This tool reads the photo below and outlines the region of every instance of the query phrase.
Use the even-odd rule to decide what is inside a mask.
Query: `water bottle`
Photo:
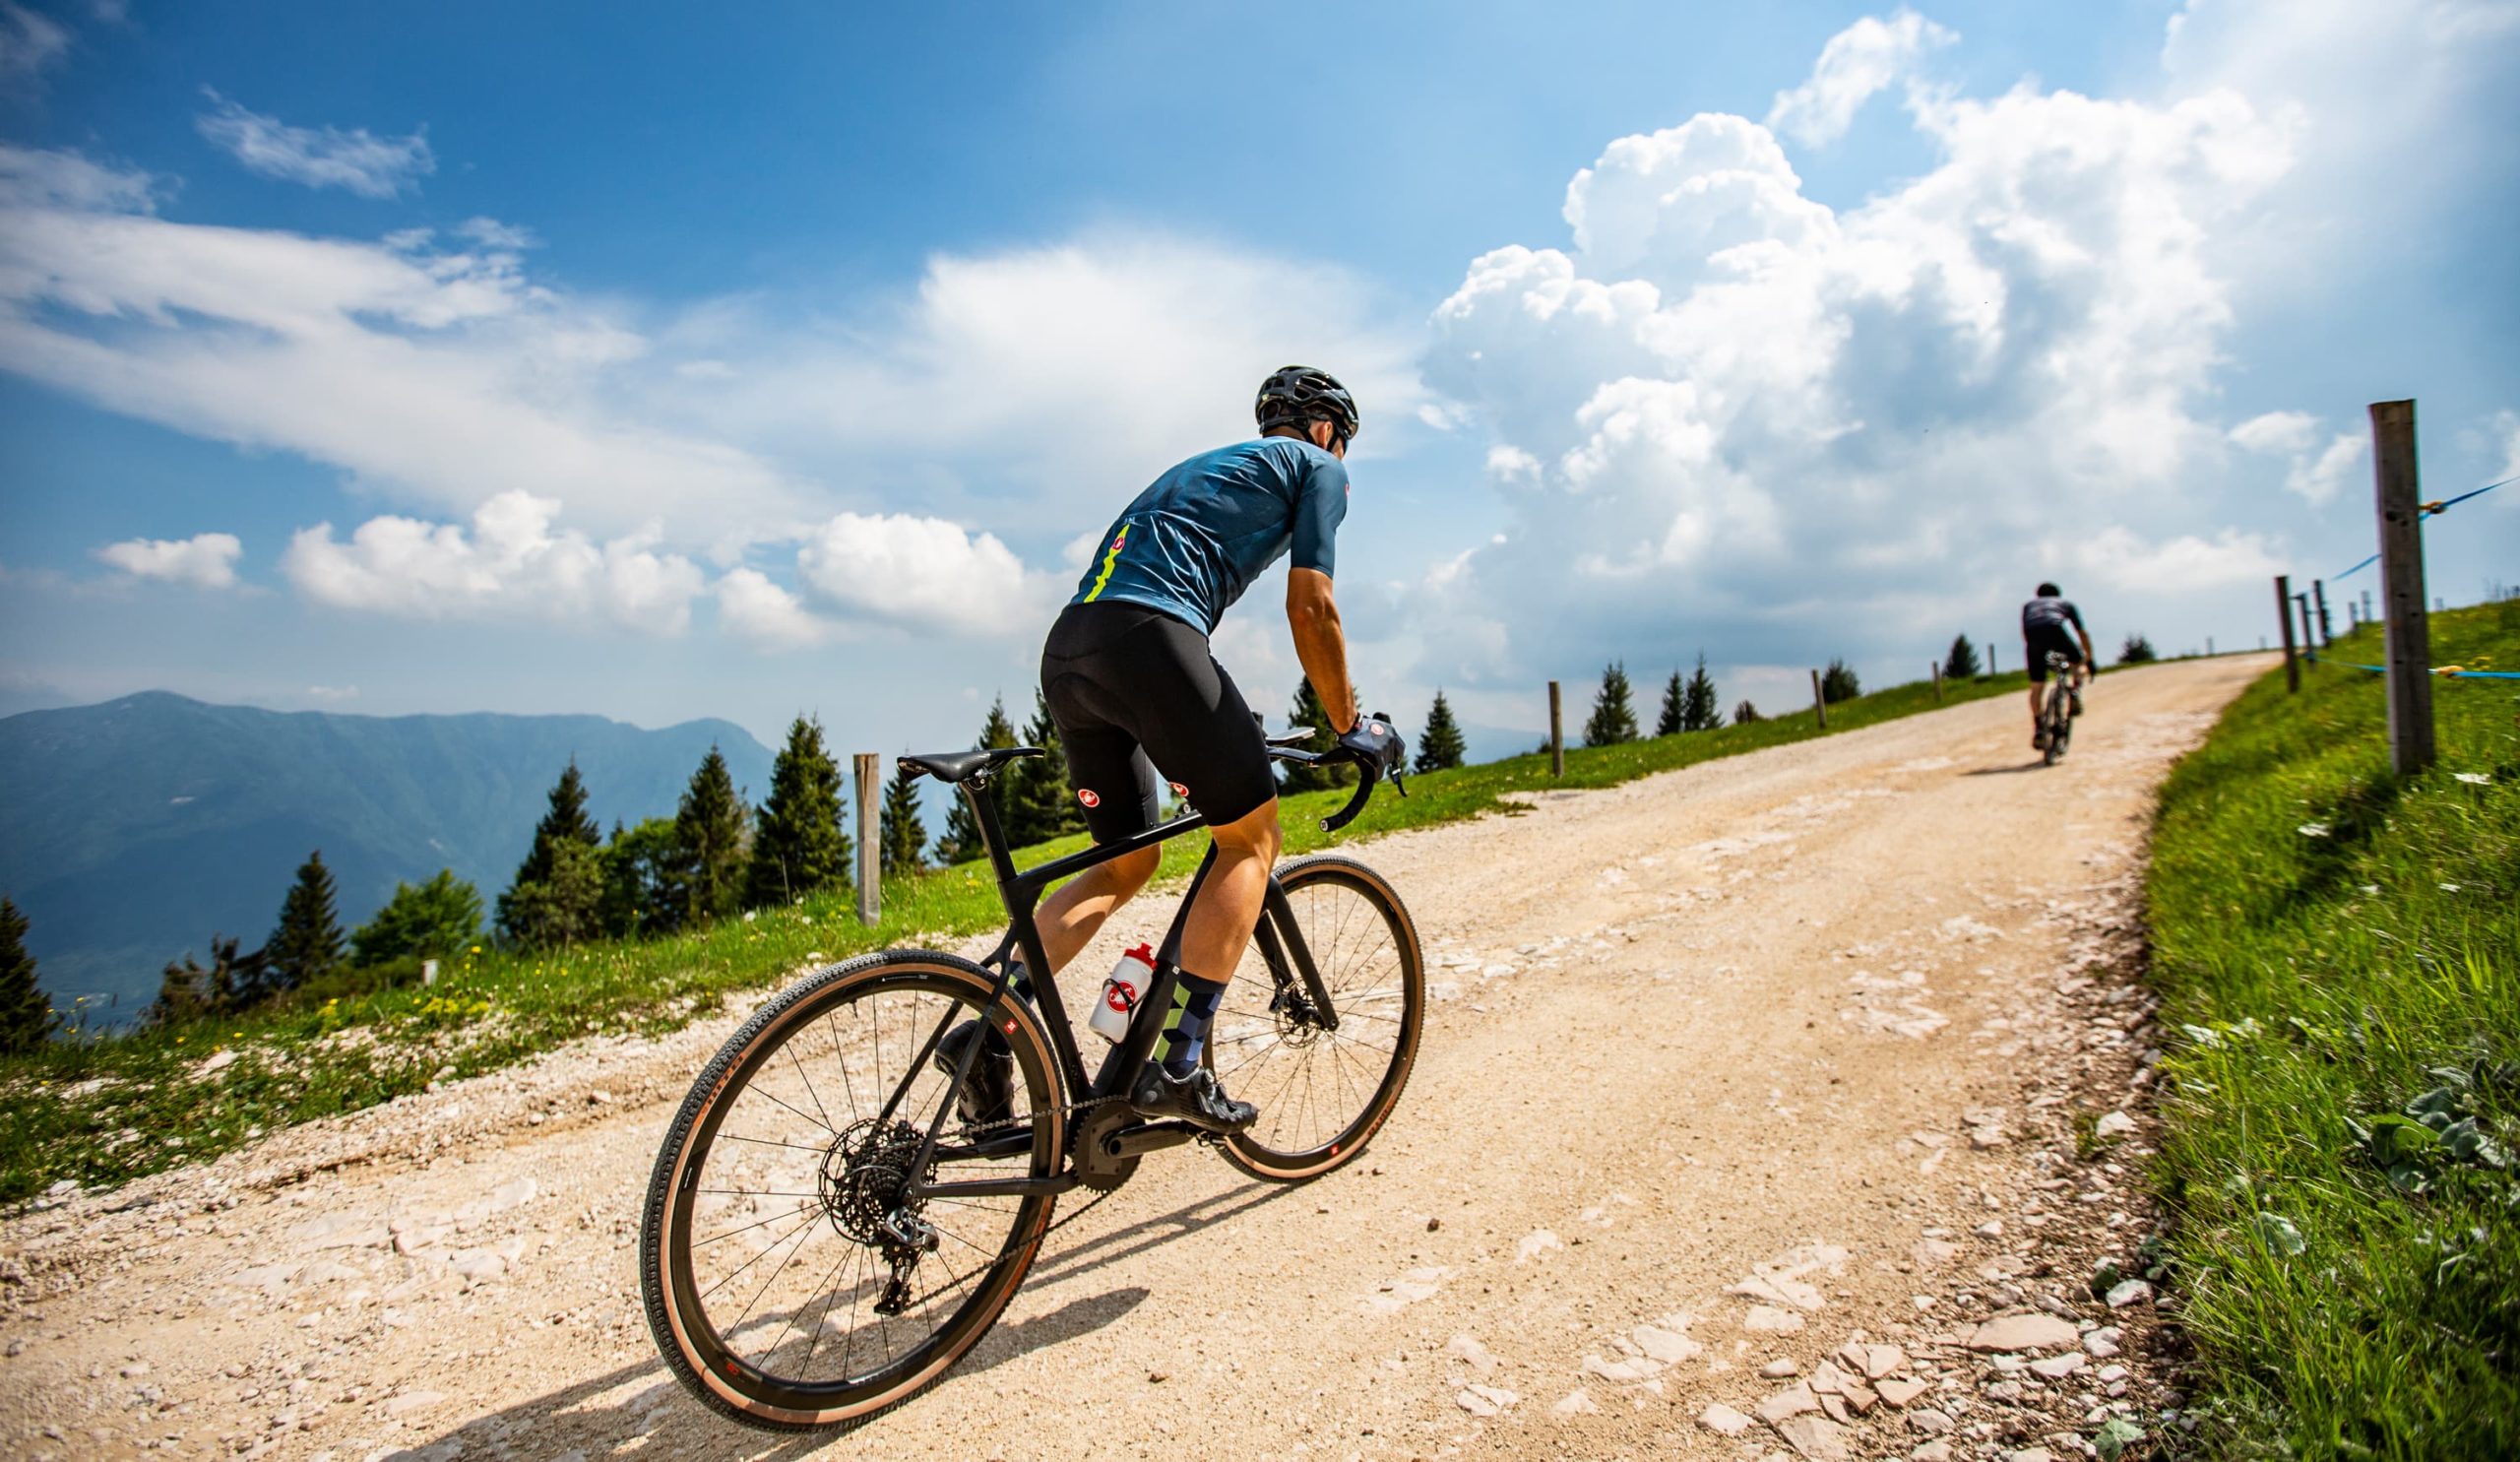
[[[1126,1035],[1134,1011],[1139,1001],[1152,986],[1155,973],[1155,953],[1150,945],[1142,944],[1125,952],[1104,984],[1089,1022],[1090,1028],[1106,1041],[1116,1044]]]

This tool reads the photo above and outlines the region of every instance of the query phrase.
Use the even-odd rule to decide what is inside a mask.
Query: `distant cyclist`
[[[1299,661],[1345,748],[1365,755],[1373,775],[1400,763],[1402,742],[1387,724],[1358,718],[1333,588],[1335,536],[1348,508],[1345,451],[1360,425],[1354,398],[1333,377],[1316,369],[1289,365],[1262,383],[1254,407],[1261,437],[1190,458],[1156,478],[1103,533],[1076,592],[1048,633],[1040,668],[1043,695],[1062,738],[1070,779],[1096,842],[1112,842],[1157,824],[1166,783],[1209,820],[1218,858],[1189,913],[1180,949],[1185,1004],[1161,1064],[1151,1063],[1129,1102],[1144,1116],[1179,1118],[1211,1132],[1242,1131],[1257,1118],[1256,1108],[1228,1098],[1200,1059],[1210,1025],[1256,923],[1281,844],[1276,782],[1259,727],[1233,681],[1212,657],[1208,640],[1222,614],[1279,557],[1291,559],[1285,607]],[[1161,851],[1151,847],[1089,868],[1044,901],[1038,922],[1054,974],[1156,873]],[[964,1097],[967,1121],[996,1120],[1011,1112],[1011,1053],[992,1032]],[[980,1027],[968,1022],[937,1054],[948,1072]]]
[[[2048,652],[2063,653],[2073,663],[2068,681],[2072,715],[2080,716],[2083,710],[2080,685],[2095,663],[2091,642],[2076,605],[2060,597],[2058,585],[2046,581],[2038,586],[2035,597],[2023,605],[2022,620],[2030,681],[2030,703],[2034,726],[2033,748],[2046,751],[2048,737],[2041,717],[2042,687],[2048,676]]]

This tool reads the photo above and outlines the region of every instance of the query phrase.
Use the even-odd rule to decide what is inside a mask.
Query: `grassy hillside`
[[[585,1035],[666,1032],[726,1004],[757,998],[797,967],[897,944],[914,945],[1002,927],[1003,912],[980,864],[887,881],[879,926],[860,926],[850,899],[823,898],[670,938],[592,945],[541,958],[482,948],[443,974],[435,987],[389,990],[347,1002],[300,1003],[208,1026],[144,1031],[105,1043],[60,1044],[35,1057],[0,1058],[0,1201],[26,1198],[61,1178],[103,1184],[213,1156],[270,1128],[365,1107],[422,1088],[440,1072],[461,1076],[498,1068]],[[1505,796],[1545,787],[1592,788],[1819,734],[1809,710],[1746,726],[1568,753],[1565,780],[1552,783],[1543,754],[1412,778],[1406,800],[1382,793],[1347,838],[1518,810]],[[1918,682],[1831,707],[1833,733],[1934,708],[1931,686]],[[1284,808],[1291,855],[1329,845],[1317,822],[1345,800],[1346,791],[1292,796]],[[1944,688],[1950,702],[2022,692],[2019,673]],[[1185,878],[1206,843],[1194,836],[1168,844],[1164,878]],[[1082,836],[1024,851],[1027,865],[1084,846]],[[236,1053],[218,1073],[195,1075],[204,1059],[224,1049]]]
[[[2157,976],[2173,1040],[2164,1088],[2172,1130],[2159,1171],[2174,1209],[2185,1324],[2200,1353],[2210,1415],[2207,1455],[2426,1459],[2520,1456],[2520,1191],[2509,1154],[2520,1141],[2520,681],[2433,681],[2440,766],[2409,781],[2388,772],[2382,680],[2362,670],[2320,665],[2290,697],[2278,672],[2251,687],[2165,787],[2148,887]],[[2433,616],[2434,663],[2520,669],[2520,601]],[[2379,663],[2375,629],[2338,643],[2335,659]]]

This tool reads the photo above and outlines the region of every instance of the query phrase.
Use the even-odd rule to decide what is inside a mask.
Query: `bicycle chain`
[[[981,1137],[995,1130],[1032,1124],[1036,1120],[1032,1114],[1004,1118],[987,1123],[963,1125],[962,1132],[966,1139]],[[1044,1229],[1040,1236],[1041,1240],[1073,1222],[1118,1191],[1116,1186],[1100,1193]],[[1069,1105],[1063,1109],[1068,1130],[1073,1132],[1084,1114],[1100,1108],[1121,1102],[1121,1098],[1115,1095]],[[1000,1248],[1000,1258],[1012,1250],[1010,1246]]]

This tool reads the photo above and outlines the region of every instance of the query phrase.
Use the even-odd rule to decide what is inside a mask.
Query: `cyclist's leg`
[[[1152,764],[1129,732],[1082,714],[1075,695],[1062,693],[1051,699],[1053,720],[1059,723],[1071,783],[1085,808],[1087,824],[1098,844],[1114,841],[1155,825],[1161,814],[1161,790]],[[1110,914],[1141,890],[1160,865],[1161,849],[1149,847],[1088,869],[1050,893],[1036,915],[1052,975],[1062,968],[1094,937]]]
[[[2044,723],[2044,690],[2048,672],[2043,644],[2035,634],[2025,639],[2025,660],[2029,676],[2029,704],[2034,731],[2034,749],[2044,749],[2047,740]]]
[[[1211,977],[1229,977],[1240,961],[1260,916],[1270,871],[1275,865],[1284,840],[1275,797],[1235,822],[1213,830],[1219,858],[1189,912],[1182,942],[1183,969]]]

